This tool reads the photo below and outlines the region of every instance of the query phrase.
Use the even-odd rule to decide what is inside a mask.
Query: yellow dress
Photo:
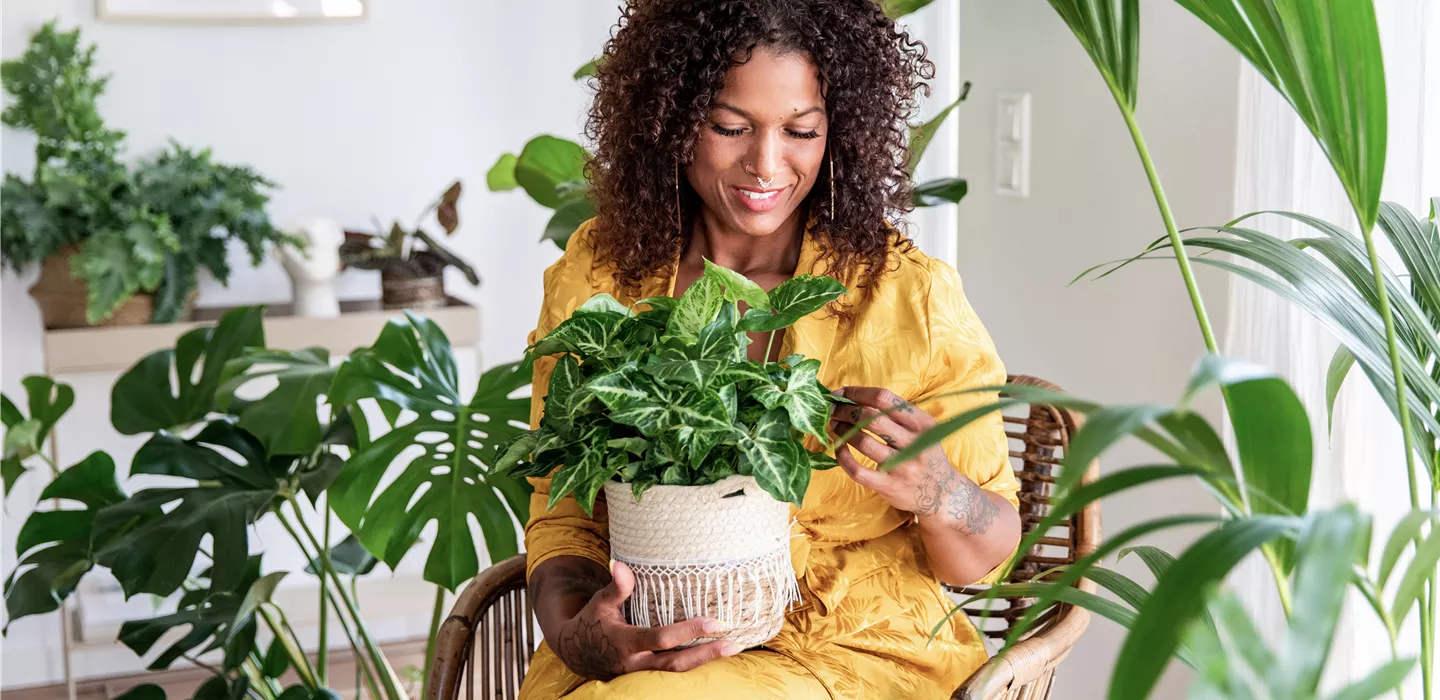
[[[952,607],[930,568],[912,515],[894,508],[836,468],[814,473],[792,533],[792,555],[802,594],[778,636],[763,647],[709,663],[684,673],[642,671],[604,682],[577,677],[542,643],[523,682],[520,700],[651,698],[694,700],[945,698],[988,658],[979,635],[963,614],[956,614],[928,646],[927,636]],[[960,279],[952,267],[913,250],[892,253],[893,261],[867,301],[854,290],[839,302],[850,306],[844,316],[823,311],[799,321],[787,331],[780,356],[798,353],[821,360],[820,382],[833,389],[846,385],[884,386],[943,420],[996,397],[991,393],[929,398],[967,388],[1003,385],[1006,375],[989,337],[963,296]],[[673,292],[674,269],[645,281],[636,293],[626,294],[614,284],[609,268],[596,260],[592,230],[588,223],[575,233],[564,256],[545,272],[543,309],[531,342],[548,333],[594,293],[609,292],[625,303]],[[602,494],[590,518],[568,496],[547,512],[549,478],[536,478],[525,538],[528,574],[549,557],[577,554],[609,567],[606,512]],[[947,438],[942,447],[953,465],[984,488],[1015,502],[1019,485],[1011,467],[999,413]],[[531,423],[537,425],[554,358],[536,361]],[[820,240],[807,232],[796,273],[822,274]],[[807,436],[807,448],[818,451],[818,443]]]

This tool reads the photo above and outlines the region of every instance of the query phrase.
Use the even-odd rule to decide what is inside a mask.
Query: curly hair
[[[596,149],[587,172],[596,209],[596,244],[622,286],[633,286],[673,261],[683,250],[701,202],[680,171],[692,158],[699,138],[730,67],[747,62],[757,47],[805,54],[818,69],[829,122],[828,151],[833,163],[833,182],[826,169],[805,202],[813,231],[826,236],[823,258],[829,274],[840,276],[885,268],[891,247],[911,245],[893,226],[912,208],[906,125],[935,72],[923,46],[886,16],[876,0],[629,0],[606,46],[594,79],[595,93],[585,130]]]

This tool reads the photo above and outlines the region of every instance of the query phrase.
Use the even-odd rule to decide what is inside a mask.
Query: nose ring
[[[768,189],[772,185],[775,178],[774,176],[768,179],[764,179],[756,175],[756,178],[762,188]]]

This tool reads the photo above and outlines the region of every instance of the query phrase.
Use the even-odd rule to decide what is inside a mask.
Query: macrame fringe
[[[772,638],[783,624],[784,614],[801,597],[787,546],[762,556],[711,564],[696,565],[620,560],[629,565],[636,578],[635,588],[626,605],[626,613],[630,624],[643,627],[662,626],[697,617],[709,617],[717,620],[727,632],[724,638],[741,643],[757,644]]]

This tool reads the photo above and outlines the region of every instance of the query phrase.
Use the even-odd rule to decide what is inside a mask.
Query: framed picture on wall
[[[243,23],[264,22],[346,20],[363,19],[368,15],[368,0],[96,0],[98,17],[103,20],[149,22]]]

